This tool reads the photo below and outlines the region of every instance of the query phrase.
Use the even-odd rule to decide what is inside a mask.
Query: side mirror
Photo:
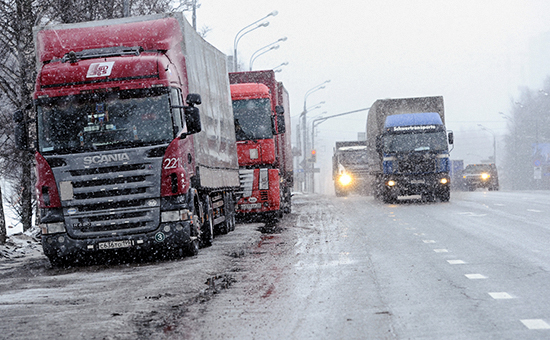
[[[377,136],[379,137],[376,137],[376,151],[379,153],[381,153],[383,148],[383,141],[381,136]]]
[[[275,108],[276,115],[277,133],[281,134],[286,132],[285,120],[284,113],[285,111],[283,106],[279,105],[278,104]]]
[[[193,93],[189,93],[186,98],[186,102],[189,106],[200,105],[201,103],[201,97],[199,94]]]
[[[453,143],[454,145],[454,135],[452,131],[451,130],[448,134],[448,143],[452,145]]]
[[[192,106],[188,106],[184,108],[185,121],[187,127],[187,131],[186,135],[189,135],[197,133],[201,131],[202,129],[200,117],[200,113],[198,108]]]
[[[276,118],[277,120],[277,129],[279,134],[285,133],[286,132],[285,119],[284,114],[277,114]]]

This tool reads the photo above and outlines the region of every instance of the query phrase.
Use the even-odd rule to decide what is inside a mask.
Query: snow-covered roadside
[[[9,234],[5,245],[0,245],[0,263],[11,260],[20,259],[20,258],[29,257],[43,256],[42,248],[39,237],[37,238],[40,232],[37,227],[34,227],[23,233]]]

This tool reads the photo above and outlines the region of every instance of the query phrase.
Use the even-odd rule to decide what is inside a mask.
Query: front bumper
[[[68,258],[83,255],[91,254],[105,250],[124,250],[141,252],[145,252],[153,250],[168,250],[180,248],[187,246],[191,241],[190,229],[191,221],[179,221],[177,222],[161,223],[157,229],[153,231],[145,233],[129,235],[96,238],[80,239],[71,238],[67,233],[61,233],[49,235],[42,235],[42,244],[45,255],[49,257],[61,257]]]
[[[445,173],[439,173],[435,174],[431,174],[420,176],[402,176],[390,175],[384,176],[384,189],[394,197],[403,196],[410,196],[432,194],[436,195],[442,193],[450,188],[450,177]]]

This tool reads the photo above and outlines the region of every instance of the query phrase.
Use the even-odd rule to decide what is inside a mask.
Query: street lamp
[[[254,60],[260,55],[267,52],[267,51],[260,53],[258,53],[280,42],[283,42],[287,40],[287,37],[282,37],[284,38],[281,38],[276,41],[262,47],[253,53],[251,56],[249,66],[250,64],[250,71],[252,71],[252,65]],[[276,46],[278,47],[273,48],[273,47],[268,50],[275,49],[279,47],[279,45]]]
[[[276,46],[272,46],[268,49],[256,55],[253,59],[251,58],[249,66],[249,70],[252,71],[253,65],[254,60],[260,56],[272,50],[278,49],[279,47],[279,45],[274,45]]]
[[[307,97],[313,93],[317,91],[325,88],[325,84],[329,83],[331,80],[327,80],[320,84],[315,86],[307,91],[304,96],[304,100],[303,111],[300,115],[299,120],[301,120],[301,127],[304,144],[303,142],[303,157],[302,164],[304,170],[309,169],[307,162],[308,148],[308,141],[309,139],[307,135],[307,118],[306,116],[308,111],[307,106]],[[308,183],[307,179],[308,177],[306,171],[306,182],[305,180],[306,187],[306,191],[308,191],[307,183]]]
[[[493,135],[493,161],[495,164],[496,166],[496,136],[494,132],[490,129],[489,129],[484,126],[480,124],[477,124],[481,129],[490,133]]]
[[[289,64],[288,62],[285,62],[281,63],[281,64],[277,66],[272,68],[273,71],[274,69],[274,72],[278,72],[282,71],[279,69],[283,66],[285,66]]]
[[[237,48],[239,40],[246,34],[256,29],[261,27],[265,27],[269,25],[269,22],[267,22],[260,24],[253,28],[243,33],[242,32],[254,25],[267,18],[270,16],[276,16],[279,12],[275,10],[258,20],[246,26],[239,31],[236,35],[234,39],[234,53],[233,57],[234,67],[234,71],[238,71],[237,52]]]

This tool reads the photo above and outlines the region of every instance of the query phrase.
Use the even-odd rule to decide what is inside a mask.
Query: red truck
[[[253,216],[260,216],[267,220],[280,218],[284,213],[291,213],[291,191],[293,184],[293,169],[291,149],[290,113],[288,93],[281,82],[277,82],[274,71],[270,70],[229,73],[229,78],[234,112],[241,187],[237,204],[237,214],[242,217]]]
[[[37,190],[44,252],[54,265],[77,261],[84,255],[109,254],[116,257],[120,251],[141,253],[147,251],[163,254],[196,254],[199,247],[211,244],[215,229],[223,233],[235,228],[235,192],[240,186],[234,124],[225,55],[203,40],[192,28],[180,12],[148,16],[41,27],[34,30],[37,53],[37,77],[34,95],[34,106],[36,110],[37,141],[36,146]],[[25,121],[21,112],[15,112],[14,117],[20,132]],[[200,113],[196,105],[201,104],[201,95],[204,100]]]

